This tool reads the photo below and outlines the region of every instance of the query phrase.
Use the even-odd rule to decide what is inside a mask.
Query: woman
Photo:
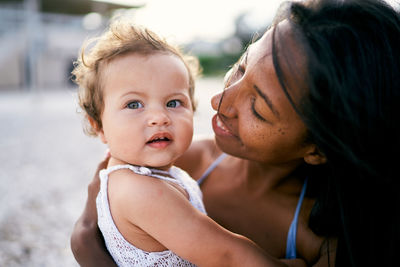
[[[397,264],[396,253],[400,239],[399,196],[396,191],[399,183],[395,171],[397,157],[393,156],[400,148],[399,144],[400,60],[400,14],[383,2],[375,0],[356,0],[334,1],[320,0],[288,4],[278,15],[273,27],[256,42],[250,46],[230,73],[224,92],[212,98],[212,106],[218,113],[213,119],[214,139],[195,142],[177,164],[197,180],[223,152],[228,154],[201,183],[206,209],[210,217],[229,230],[247,236],[273,256],[290,266],[392,266]],[[97,175],[90,186],[86,210],[76,225],[72,238],[72,248],[79,263],[85,266],[107,264],[110,260],[103,248],[96,224],[96,216],[94,198],[98,191]]]

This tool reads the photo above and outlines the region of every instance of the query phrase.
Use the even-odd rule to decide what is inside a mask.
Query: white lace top
[[[186,190],[189,196],[190,203],[201,212],[206,213],[202,199],[202,194],[198,185],[186,172],[176,167],[171,167],[168,172],[149,168],[129,165],[117,165],[100,171],[100,177],[101,181],[100,190],[96,200],[98,216],[98,225],[104,237],[107,248],[114,260],[118,266],[157,266],[161,267],[172,266],[196,266],[191,263],[181,258],[171,251],[167,250],[160,252],[148,252],[140,249],[129,243],[118,230],[112,218],[109,206],[107,190],[108,182],[108,175],[115,170],[124,169],[129,169],[138,174],[152,177],[176,183]]]

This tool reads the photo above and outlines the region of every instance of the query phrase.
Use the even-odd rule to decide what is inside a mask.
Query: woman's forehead
[[[290,22],[286,20],[284,20],[268,30],[260,39],[248,47],[247,56],[249,66],[255,66],[254,70],[259,78],[264,81],[273,77],[273,80],[278,79],[275,67],[279,66],[279,72],[283,75],[279,78],[286,80],[283,82],[288,85],[292,94],[296,94],[297,98],[299,92],[302,96],[304,82],[304,78],[306,74],[305,55],[302,53],[301,46],[296,40],[293,33]]]
[[[275,42],[274,52],[279,52],[281,45],[279,45],[285,43],[285,47],[289,46],[294,48],[295,46],[294,40],[290,23],[288,20],[283,20],[273,27],[272,27],[265,32],[260,39],[248,46],[248,51],[252,58],[253,57],[263,58],[272,55],[273,51],[273,42]]]
[[[260,39],[250,45],[247,50],[246,53],[248,53],[248,58],[253,60],[256,59],[257,63],[259,63],[258,61],[262,59],[271,55],[272,53],[272,29],[271,29],[264,33],[264,34]]]

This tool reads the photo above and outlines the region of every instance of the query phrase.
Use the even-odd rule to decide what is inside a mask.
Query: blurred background
[[[163,0],[70,0],[64,1],[46,0],[0,0],[0,34],[1,38],[0,69],[0,90],[8,90],[12,89],[25,90],[67,87],[73,86],[69,78],[73,62],[84,39],[99,34],[107,24],[109,17],[117,13],[124,13],[132,17],[135,21],[148,27],[182,45],[189,51],[199,56],[204,69],[204,75],[221,75],[232,62],[236,60],[237,56],[252,37],[256,31],[263,31],[270,22],[273,12],[281,1],[259,1],[251,0],[238,2],[234,1],[219,1],[205,0],[201,1]]]
[[[84,207],[87,187],[98,162],[102,159],[105,149],[98,139],[85,136],[82,130],[82,119],[76,103],[76,87],[71,81],[71,70],[83,41],[102,32],[107,25],[110,17],[118,13],[131,16],[137,23],[145,25],[198,57],[203,68],[203,76],[197,81],[196,96],[199,102],[199,108],[195,115],[195,139],[212,133],[210,120],[213,113],[209,104],[211,96],[223,89],[222,76],[238,58],[250,40],[263,33],[271,21],[282,0],[248,0],[244,1],[214,0],[191,1],[186,0],[0,0],[0,151],[0,259],[0,266],[77,266],[70,249],[69,238],[74,224]]]

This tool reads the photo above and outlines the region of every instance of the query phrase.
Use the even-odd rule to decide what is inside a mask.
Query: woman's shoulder
[[[214,139],[210,138],[199,138],[192,142],[192,143],[188,150],[175,162],[176,166],[186,171],[193,178],[194,178],[196,181],[207,168],[222,152],[217,146]]]
[[[210,137],[201,137],[203,138],[198,138],[194,140],[189,148],[185,154],[195,156],[195,155],[200,153],[202,155],[206,156],[217,157],[221,152],[221,151],[217,146],[214,139]]]

